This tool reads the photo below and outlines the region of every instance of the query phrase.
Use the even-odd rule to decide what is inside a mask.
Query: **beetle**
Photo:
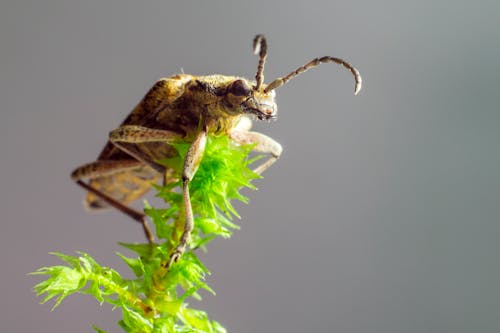
[[[194,222],[189,190],[189,184],[196,172],[202,158],[208,134],[215,135],[227,135],[238,144],[254,144],[255,151],[271,155],[253,170],[259,174],[271,166],[282,154],[282,146],[273,139],[263,134],[251,131],[252,119],[269,120],[277,118],[277,106],[275,100],[275,90],[296,76],[322,63],[335,63],[343,66],[351,72],[355,80],[354,95],[360,91],[362,84],[361,75],[355,67],[342,59],[328,56],[316,58],[286,75],[276,79],[268,84],[264,83],[264,67],[267,55],[267,43],[264,35],[257,35],[253,41],[253,48],[259,59],[255,82],[240,77],[217,75],[199,76],[180,74],[158,80],[140,102],[118,127],[110,132],[109,139],[96,161],[80,166],[72,172],[71,178],[88,192],[85,201],[88,209],[99,209],[109,207],[114,207],[141,224],[148,241],[153,244],[154,238],[147,224],[145,215],[127,205],[142,197],[151,187],[152,183],[169,180],[173,172],[157,161],[176,156],[177,152],[170,144],[181,141],[191,143],[184,161],[182,176],[182,188],[185,219],[183,231],[178,244],[170,255],[167,267],[178,260],[187,247]]]

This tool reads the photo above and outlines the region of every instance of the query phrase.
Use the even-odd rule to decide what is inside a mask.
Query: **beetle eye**
[[[246,96],[250,94],[251,93],[251,89],[248,85],[244,80],[235,80],[229,87],[228,92],[236,96]]]

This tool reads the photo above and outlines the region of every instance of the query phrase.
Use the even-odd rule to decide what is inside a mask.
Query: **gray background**
[[[216,73],[253,77],[257,60],[251,53],[250,41],[256,33],[266,33],[270,45],[266,74],[268,81],[297,67],[313,57],[327,54],[345,58],[360,68],[366,83],[359,97],[352,96],[353,80],[347,71],[327,64],[300,77],[278,91],[279,121],[256,127],[280,141],[286,149],[281,160],[256,183],[260,191],[249,193],[251,204],[240,206],[242,229],[229,240],[217,240],[203,257],[212,273],[209,280],[218,296],[206,295],[203,302],[190,301],[193,306],[205,309],[232,332],[395,332],[498,332],[500,328],[499,206],[500,180],[498,85],[500,70],[500,3],[496,1],[259,1],[77,1],[3,0],[0,6],[0,132],[1,292],[0,331],[5,332],[90,332],[92,323],[113,332],[121,331],[114,325],[120,314],[86,296],[73,296],[52,313],[49,305],[40,306],[30,289],[39,279],[25,275],[41,266],[58,263],[47,252],[86,250],[102,263],[126,270],[114,253],[120,249],[116,241],[143,241],[140,229],[120,213],[110,211],[99,214],[87,214],[81,206],[83,191],[71,182],[68,174],[78,165],[95,159],[109,132],[120,122],[157,78],[182,71],[198,75]]]

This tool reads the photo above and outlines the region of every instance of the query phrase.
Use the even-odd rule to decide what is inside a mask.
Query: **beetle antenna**
[[[345,67],[351,72],[354,77],[355,81],[355,87],[354,92],[355,96],[361,89],[362,85],[362,78],[358,70],[353,66],[347,62],[339,58],[324,56],[326,57],[316,58],[285,76],[276,79],[269,84],[264,90],[265,93],[278,88],[287,83],[288,81],[311,68],[315,67],[322,63],[336,63]]]
[[[263,75],[265,61],[267,56],[267,42],[265,37],[262,34],[256,35],[253,41],[253,50],[254,54],[259,54],[259,61],[256,76],[256,85],[254,89],[259,90],[264,80],[264,73]]]

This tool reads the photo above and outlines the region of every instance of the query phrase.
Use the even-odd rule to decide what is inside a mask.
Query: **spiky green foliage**
[[[145,212],[151,219],[155,226],[158,243],[153,246],[149,244],[120,244],[136,255],[131,257],[118,253],[135,275],[135,279],[125,279],[115,270],[100,265],[87,253],[79,252],[76,257],[54,252],[66,265],[43,267],[31,274],[49,276],[33,288],[38,295],[43,295],[42,303],[55,299],[54,309],[68,296],[75,293],[92,295],[100,303],[108,303],[121,308],[123,317],[119,324],[125,332],[187,332],[210,333],[225,332],[224,328],[218,323],[209,319],[205,312],[189,307],[186,301],[189,297],[200,300],[199,290],[204,289],[213,293],[212,289],[204,282],[208,271],[200,261],[193,250],[188,251],[168,271],[165,267],[171,251],[177,244],[184,222],[182,196],[180,190],[180,181],[174,181],[164,186],[155,186],[158,194],[167,204],[166,208],[154,208],[146,203]],[[254,161],[248,158],[252,146],[237,146],[226,136],[219,137],[209,137],[202,162],[190,186],[192,206],[195,217],[195,225],[191,239],[191,249],[205,248],[206,244],[218,236],[228,238],[237,227],[232,221],[233,217],[239,217],[231,202],[234,198],[247,203],[247,198],[239,193],[242,187],[254,188],[250,181],[259,177],[247,167]],[[178,157],[160,162],[175,170],[177,178],[181,178],[183,161],[189,146],[188,142],[175,145],[179,153]],[[102,329],[94,327],[95,331],[102,333]]]

